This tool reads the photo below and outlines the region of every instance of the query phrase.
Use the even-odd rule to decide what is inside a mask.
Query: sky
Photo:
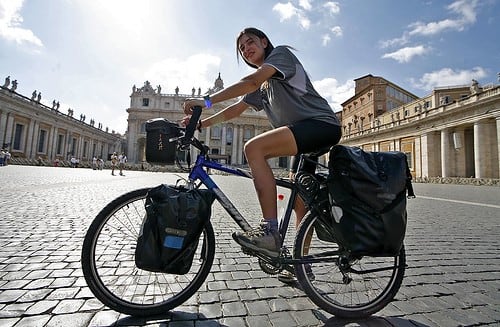
[[[124,134],[127,127],[127,112],[133,85],[140,87],[148,80],[154,87],[161,85],[162,93],[173,93],[177,86],[182,94],[190,94],[193,87],[206,93],[220,73],[226,87],[252,72],[251,68],[237,60],[235,38],[244,27],[256,27],[264,31],[274,45],[291,45],[320,94],[327,99],[335,111],[341,110],[341,104],[354,95],[354,79],[370,74],[382,77],[420,97],[430,94],[434,87],[468,85],[474,78],[482,85],[499,83],[500,66],[500,0],[345,0],[339,1],[301,0],[198,0],[0,0],[0,84],[7,76],[18,82],[17,92],[30,98],[33,91],[41,92],[43,103],[51,107],[53,100],[59,101],[62,113],[73,108],[75,118],[82,114],[109,129]]]

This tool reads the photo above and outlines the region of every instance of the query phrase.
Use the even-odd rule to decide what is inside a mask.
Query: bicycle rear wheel
[[[182,304],[199,289],[209,274],[215,256],[215,238],[212,226],[209,221],[205,226],[201,235],[191,269],[186,275],[176,275],[151,272],[139,269],[135,265],[135,249],[142,221],[145,215],[145,199],[149,188],[137,190],[124,194],[107,205],[96,217],[87,231],[83,244],[81,261],[84,277],[93,294],[104,304],[121,313],[138,316],[144,316],[162,314]]]
[[[298,229],[294,245],[294,258],[313,261],[313,257],[322,259],[310,264],[299,264],[295,265],[296,276],[304,291],[313,302],[324,310],[338,317],[351,318],[367,317],[381,310],[394,298],[400,287],[404,276],[405,264],[405,252],[403,247],[397,256],[389,257],[352,256],[340,249],[338,244],[320,240],[314,230],[314,226],[318,218],[316,214],[311,213],[303,219]]]

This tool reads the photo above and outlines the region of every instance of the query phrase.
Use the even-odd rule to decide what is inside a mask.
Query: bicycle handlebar
[[[201,106],[195,106],[193,108],[192,107],[193,113],[185,129],[185,133],[181,140],[181,142],[180,146],[184,149],[189,146],[192,142],[193,137],[199,120],[201,116],[202,108]]]

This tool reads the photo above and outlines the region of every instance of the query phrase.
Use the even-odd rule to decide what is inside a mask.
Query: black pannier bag
[[[176,274],[185,274],[190,270],[201,233],[205,224],[209,221],[211,213],[211,207],[216,195],[209,189],[198,189],[188,190],[181,186],[162,185],[151,189],[148,193],[145,202],[146,214],[142,224],[135,252],[135,263],[138,268],[149,271]]]
[[[169,142],[170,139],[181,135],[181,128],[175,123],[163,118],[154,118],[156,119],[151,119],[146,122],[146,161],[152,164],[174,164],[176,156],[176,142]]]
[[[414,197],[411,181],[411,175],[405,154],[401,152],[368,152],[356,147],[337,145],[330,150],[329,165],[329,174],[327,182],[331,208],[331,215],[328,225],[334,229],[329,233],[319,231],[318,236],[330,235],[342,246],[353,253],[380,256],[394,256],[400,252],[406,232],[407,216],[406,212],[407,196]]]

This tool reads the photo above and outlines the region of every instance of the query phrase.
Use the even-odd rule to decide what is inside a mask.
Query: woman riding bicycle
[[[255,28],[245,28],[236,38],[237,57],[241,56],[248,65],[256,69],[256,71],[230,86],[203,99],[188,99],[182,104],[185,114],[191,114],[194,106],[210,107],[212,104],[242,96],[240,100],[215,114],[199,122],[198,128],[208,127],[239,116],[250,106],[256,110],[264,110],[273,128],[252,138],[245,144],[244,152],[251,171],[263,217],[261,225],[249,232],[232,234],[235,241],[243,247],[273,257],[278,256],[280,251],[277,215],[277,191],[273,171],[266,160],[275,157],[294,156],[291,173],[295,173],[299,154],[312,152],[338,143],[342,134],[339,121],[326,100],[317,93],[300,62],[287,46],[274,47],[268,37],[261,31]],[[297,227],[306,212],[304,203],[300,199],[295,207]],[[316,169],[313,164],[310,169]]]

